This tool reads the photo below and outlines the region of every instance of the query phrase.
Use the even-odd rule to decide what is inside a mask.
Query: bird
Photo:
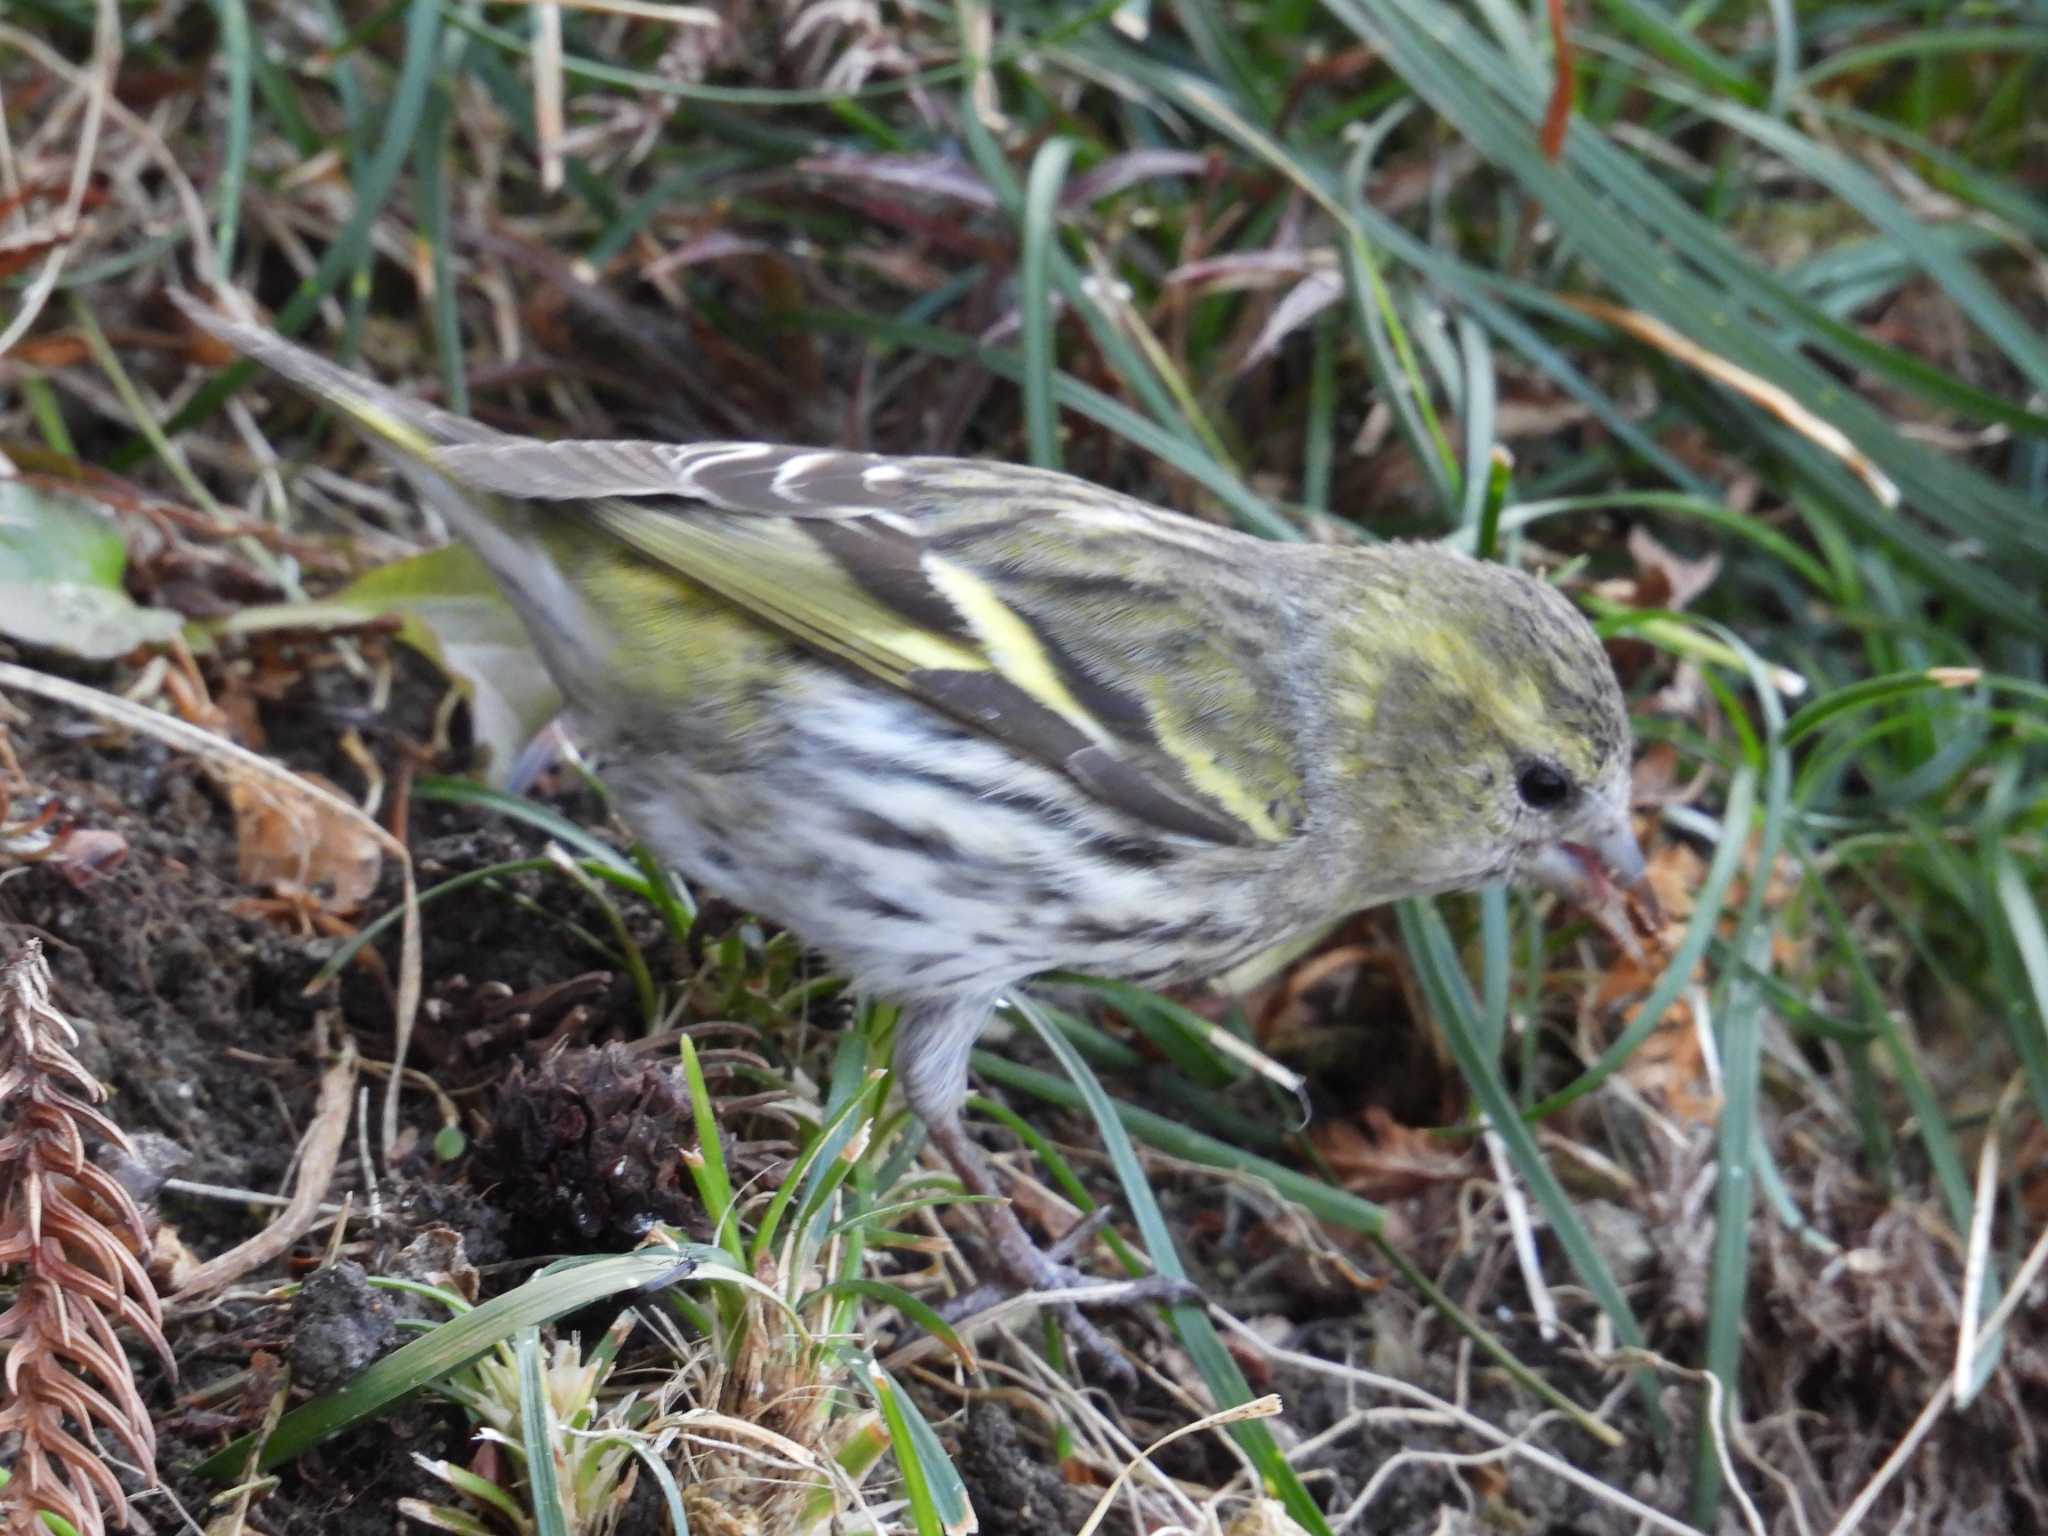
[[[1389,901],[1529,878],[1579,905],[1624,942],[1655,927],[1655,905],[1630,817],[1631,732],[1625,696],[1597,634],[1569,597],[1536,576],[1429,542],[1326,544],[1267,540],[1162,509],[1061,472],[991,461],[752,443],[547,440],[511,435],[351,373],[263,326],[174,293],[193,324],[346,416],[480,559],[521,619],[634,835],[701,886],[795,933],[866,994],[900,1007],[892,1064],[906,1102],[970,1194],[1002,1193],[963,1117],[970,1051],[1001,1000],[1042,972],[1086,972],[1156,987],[1216,974],[1316,925]],[[985,1207],[997,1261],[1013,1284],[1053,1293],[1080,1282],[999,1199]],[[1068,1308],[1065,1319],[1099,1350],[1100,1337]]]

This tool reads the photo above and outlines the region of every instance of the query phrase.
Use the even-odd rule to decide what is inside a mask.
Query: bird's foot
[[[1086,1275],[1067,1261],[1106,1224],[1110,1211],[1101,1208],[1076,1224],[1049,1248],[1042,1248],[1025,1229],[998,1187],[985,1156],[967,1133],[956,1108],[920,1109],[933,1143],[951,1163],[969,1194],[995,1198],[978,1207],[991,1237],[997,1263],[1009,1285],[984,1285],[953,1301],[943,1312],[949,1322],[961,1320],[1013,1299],[1018,1290],[1045,1294],[1080,1356],[1095,1365],[1108,1385],[1121,1389],[1135,1385],[1136,1373],[1127,1357],[1108,1336],[1081,1314],[1080,1307],[1144,1306],[1199,1299],[1199,1292],[1185,1281],[1159,1275],[1107,1283]]]
[[[955,1299],[942,1312],[949,1322],[967,1318],[1014,1298],[1018,1290],[1044,1295],[1079,1355],[1098,1369],[1112,1388],[1135,1386],[1136,1374],[1125,1354],[1108,1335],[1082,1314],[1081,1308],[1115,1307],[1130,1308],[1199,1300],[1199,1290],[1189,1281],[1165,1275],[1106,1281],[1079,1270],[1066,1260],[1107,1222],[1110,1212],[1103,1207],[1078,1223],[1048,1249],[1033,1240],[1006,1204],[988,1208],[996,1256],[1009,1285],[984,1285]]]

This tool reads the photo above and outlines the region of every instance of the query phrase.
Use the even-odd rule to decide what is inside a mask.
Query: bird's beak
[[[1563,840],[1540,849],[1524,864],[1525,872],[1590,917],[1633,957],[1641,958],[1640,937],[1654,937],[1663,927],[1661,910],[1648,879],[1644,859],[1624,812],[1619,810],[1595,827],[1584,841]]]

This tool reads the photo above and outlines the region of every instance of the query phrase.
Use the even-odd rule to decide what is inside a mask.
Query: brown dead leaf
[[[1718,1110],[1718,1100],[1704,1089],[1709,1080],[1690,1004],[1683,997],[1671,1005],[1622,1071],[1629,1082],[1679,1118],[1699,1122],[1711,1121]],[[1683,844],[1668,844],[1654,848],[1648,862],[1649,879],[1667,921],[1660,953],[1641,958],[1622,956],[1605,972],[1591,999],[1595,1011],[1607,1012],[1629,999],[1643,997],[1655,983],[1666,956],[1693,911],[1693,895],[1705,868],[1697,853]],[[1704,975],[1704,963],[1694,973]]]
[[[2012,1173],[2028,1221],[2035,1229],[2048,1222],[2048,1129],[2037,1122],[2027,1126],[2019,1138],[2013,1154]]]
[[[236,818],[238,878],[245,884],[276,893],[316,895],[332,913],[349,913],[359,910],[374,891],[381,871],[381,846],[363,825],[312,793],[296,793],[279,779],[237,775],[228,781],[227,793]],[[320,775],[302,774],[308,784],[338,794],[338,789]]]
[[[1636,568],[1633,574],[1599,582],[1596,589],[1610,601],[1640,609],[1680,611],[1709,587],[1721,568],[1718,556],[1711,554],[1699,560],[1687,560],[1665,547],[1643,528],[1632,528],[1627,545]],[[1625,632],[1607,641],[1609,653],[1619,674],[1628,681],[1658,664],[1661,652],[1648,642]],[[1642,706],[1654,713],[1687,717],[1706,700],[1705,691],[1686,681],[1689,669],[1681,664],[1672,683]]]
[[[1631,803],[1640,809],[1695,804],[1714,779],[1717,769],[1711,761],[1702,760],[1690,780],[1682,783],[1678,780],[1679,753],[1671,742],[1652,742],[1637,759],[1632,770]]]
[[[1840,429],[1808,409],[1784,389],[1704,347],[1651,315],[1596,299],[1560,293],[1555,297],[1576,310],[1604,321],[1679,360],[1758,405],[1823,450],[1834,455],[1861,480],[1883,507],[1896,508],[1901,497],[1897,486]]]
[[[201,1262],[184,1242],[177,1228],[169,1223],[160,1221],[152,1233],[151,1251],[147,1260],[148,1273],[161,1294],[168,1294],[182,1287],[186,1278],[196,1270]]]
[[[1489,1505],[1496,1504],[1507,1499],[1510,1489],[1510,1480],[1506,1466],[1498,1463],[1477,1462],[1461,1470],[1461,1475],[1478,1496]]]
[[[204,75],[194,71],[162,67],[152,68],[136,67],[121,70],[115,82],[115,94],[122,104],[139,113],[144,113],[164,101],[197,93],[205,83]]]
[[[67,331],[23,338],[6,355],[9,361],[40,369],[54,370],[79,366],[89,360],[90,355],[82,337]],[[9,260],[14,252],[0,250],[0,277],[9,276],[20,265]]]
[[[1031,1179],[1019,1178],[1010,1185],[1008,1192],[1011,1203],[1020,1218],[1039,1227],[1053,1236],[1055,1240],[1064,1235],[1082,1218],[1083,1212],[1055,1192]]]
[[[1712,584],[1721,570],[1721,558],[1713,552],[1697,560],[1685,560],[1660,542],[1639,524],[1628,534],[1627,547],[1636,565],[1635,588],[1631,602],[1637,607],[1681,610],[1687,607]]]
[[[1059,1462],[1059,1471],[1062,1482],[1071,1487],[1083,1487],[1096,1488],[1108,1486],[1112,1475],[1107,1470],[1080,1456],[1068,1455]]]
[[[1646,866],[1652,890],[1665,918],[1667,931],[1674,926],[1682,926],[1690,917],[1694,908],[1694,893],[1704,877],[1705,863],[1693,848],[1684,843],[1662,843],[1652,847]]]
[[[1243,1510],[1225,1530],[1224,1536],[1306,1536],[1304,1531],[1278,1499],[1260,1498]]]
[[[1694,1026],[1690,1004],[1681,1001],[1674,1004],[1660,1024],[1630,1057],[1622,1075],[1649,1099],[1660,1104],[1675,1118],[1697,1124],[1711,1124],[1719,1114],[1720,1100],[1712,1091],[1698,1030]]]
[[[222,369],[240,361],[240,356],[228,344],[201,330],[188,319],[180,317],[180,340],[187,361],[196,368]]]
[[[1470,1162],[1461,1144],[1397,1122],[1384,1108],[1369,1105],[1357,1119],[1325,1120],[1311,1130],[1312,1141],[1343,1187],[1369,1199],[1386,1201],[1418,1194],[1433,1185],[1461,1180],[1470,1172]]]

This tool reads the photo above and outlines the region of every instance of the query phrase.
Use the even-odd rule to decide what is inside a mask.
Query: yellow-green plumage
[[[912,1102],[964,1158],[956,1117],[968,1048],[1002,990],[1054,966],[1159,981],[1217,970],[1310,924],[1370,903],[1508,878],[1526,867],[1560,885],[1603,862],[1626,881],[1641,873],[1626,817],[1629,737],[1621,694],[1594,633],[1566,599],[1527,576],[1428,545],[1330,548],[1275,544],[1191,521],[1063,475],[996,464],[728,444],[548,443],[508,437],[353,377],[273,335],[187,306],[197,323],[350,415],[480,554],[521,614],[639,833],[658,851],[727,896],[793,928],[867,988],[907,1004],[899,1057]]]

